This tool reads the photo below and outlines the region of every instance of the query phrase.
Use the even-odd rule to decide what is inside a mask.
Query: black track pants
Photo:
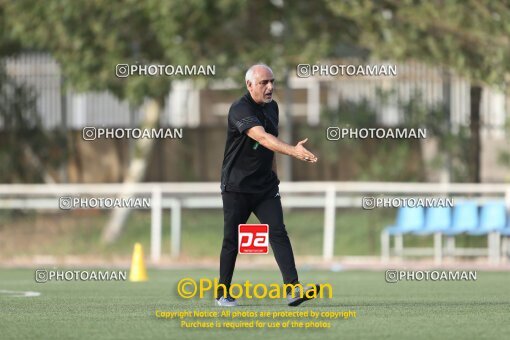
[[[266,192],[259,194],[250,194],[230,192],[226,192],[222,193],[224,216],[224,236],[220,258],[220,277],[219,282],[229,288],[232,280],[236,260],[238,252],[238,226],[247,222],[250,215],[253,212],[262,224],[269,224],[269,241],[273,250],[274,255],[281,272],[284,283],[298,283],[298,277],[292,248],[283,220],[283,215],[278,186]],[[218,296],[223,296],[223,291],[221,287],[218,291]]]

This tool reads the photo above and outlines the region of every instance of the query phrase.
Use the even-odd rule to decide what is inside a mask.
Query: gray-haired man
[[[291,156],[303,161],[313,163],[317,162],[317,157],[303,146],[307,139],[298,142],[294,147],[278,139],[279,112],[277,103],[273,100],[274,84],[274,76],[272,70],[266,65],[258,64],[251,67],[246,74],[246,85],[249,92],[232,104],[228,116],[228,129],[222,169],[221,182],[224,216],[224,236],[220,258],[220,283],[225,285],[227,293],[222,286],[218,290],[216,303],[221,306],[235,306],[237,302],[228,293],[233,274],[238,251],[238,225],[246,223],[252,211],[262,223],[269,225],[269,240],[285,284],[299,284],[292,247],[285,228],[278,186],[279,182],[277,175],[274,151]],[[295,307],[309,298],[305,295],[288,296],[288,304]]]

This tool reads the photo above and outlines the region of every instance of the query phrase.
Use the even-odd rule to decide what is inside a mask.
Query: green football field
[[[266,313],[296,311],[314,313],[350,311],[356,312],[356,317],[329,320],[323,317],[313,320],[327,322],[331,328],[253,328],[227,329],[223,328],[201,329],[181,328],[181,320],[156,318],[156,311],[198,311],[221,312],[221,308],[215,307],[210,295],[203,299],[194,298],[189,300],[179,297],[176,290],[178,280],[185,278],[216,278],[216,270],[149,270],[149,281],[144,283],[110,282],[53,281],[45,283],[35,283],[35,269],[0,269],[0,339],[91,339],[242,339],[328,339],[351,338],[364,339],[399,338],[428,339],[432,338],[507,339],[510,332],[510,274],[506,272],[478,272],[476,281],[458,282],[446,281],[385,283],[385,272],[356,272],[301,271],[300,278],[303,283],[313,282],[330,283],[333,288],[333,298],[309,301],[296,308],[287,307],[282,300],[239,300],[242,305],[229,311]],[[249,280],[253,283],[279,283],[279,273],[275,270],[237,270],[233,281],[240,283]],[[187,321],[215,322],[256,321],[270,323],[293,321],[306,323],[312,319],[287,317],[261,317],[230,320],[226,317],[200,319],[191,317]],[[22,292],[39,292],[40,296],[22,297]]]

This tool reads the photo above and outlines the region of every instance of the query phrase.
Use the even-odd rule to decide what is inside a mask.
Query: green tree
[[[35,90],[24,84],[19,84],[7,75],[2,65],[0,63],[0,116],[2,123],[3,132],[0,144],[0,181],[8,183],[39,182],[54,183],[55,181],[51,173],[63,160],[65,151],[60,148],[65,135],[62,131],[57,130],[50,133],[44,129],[37,111]]]
[[[36,94],[32,88],[24,84],[18,83],[7,74],[4,63],[0,61],[0,118],[2,122],[3,139],[0,145],[0,182],[36,182],[43,181],[49,183],[55,182],[52,172],[61,162],[64,157],[63,151],[57,147],[62,144],[64,136],[61,130],[49,133],[43,129],[36,109]],[[13,37],[10,30],[8,30],[5,18],[4,8],[0,5],[0,58],[8,57],[19,53],[22,48],[20,42]]]
[[[414,59],[453,70],[471,80],[470,155],[471,177],[474,182],[480,182],[480,103],[483,84],[502,86],[508,81],[510,58],[510,5],[505,1],[477,0],[434,0],[430,1],[416,0],[348,0],[344,1],[326,0],[331,10],[343,18],[347,17],[356,24],[360,32],[359,45],[369,49],[374,57],[402,60]]]
[[[301,61],[315,61],[331,54],[339,40],[355,37],[351,23],[334,17],[323,2],[303,2],[292,4],[283,1],[213,0],[166,1],[154,0],[141,1],[129,0],[108,2],[99,0],[78,0],[74,1],[52,0],[41,2],[30,0],[0,0],[0,7],[5,14],[6,26],[10,34],[26,49],[37,49],[50,52],[61,65],[67,82],[76,90],[107,90],[135,105],[148,102],[144,125],[149,127],[157,125],[164,97],[168,92],[173,77],[131,77],[119,79],[115,77],[115,64],[215,64],[218,78],[239,77],[246,67],[256,62],[264,62],[272,65],[278,75]],[[140,140],[135,147],[126,181],[135,183],[143,178],[152,144]],[[106,241],[115,240],[128,213],[116,210],[103,236]]]

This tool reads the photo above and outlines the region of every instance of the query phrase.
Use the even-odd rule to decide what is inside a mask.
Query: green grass
[[[116,243],[107,246],[100,242],[101,232],[108,219],[108,211],[74,211],[56,214],[40,214],[30,213],[16,217],[0,216],[0,257],[31,255],[85,255],[109,257],[116,255],[130,256],[134,242],[141,242],[146,250],[150,244],[150,212],[136,211],[131,214],[127,222],[123,233]],[[337,209],[335,237],[335,256],[354,255],[380,255],[380,231],[394,222],[396,211],[389,209],[379,209],[368,211],[357,209]],[[223,230],[223,219],[221,210],[215,209],[189,210],[185,209],[182,214],[182,254],[187,257],[213,257],[218,255],[222,240]],[[291,209],[284,212],[286,226],[296,255],[322,255],[324,212],[319,209]],[[487,238],[463,235],[456,238],[457,247],[486,247]],[[163,216],[163,230],[162,251],[166,254],[170,254],[170,214],[166,210]],[[405,236],[405,245],[415,247],[432,247],[432,237]],[[249,222],[258,223],[257,219],[252,215]]]
[[[0,335],[2,339],[151,339],[289,339],[379,339],[384,338],[443,339],[448,338],[507,339],[510,332],[508,317],[510,301],[508,273],[496,272],[478,272],[477,282],[401,282],[392,284],[386,283],[382,272],[348,272],[302,271],[299,276],[303,282],[327,282],[333,286],[333,299],[310,301],[297,308],[286,307],[281,300],[240,300],[245,304],[237,309],[244,311],[286,311],[290,310],[337,311],[353,310],[358,317],[346,320],[331,320],[331,329],[211,329],[181,329],[178,320],[164,320],[155,318],[155,311],[189,311],[198,310],[217,311],[210,298],[185,300],[176,295],[176,283],[182,278],[216,277],[216,272],[197,270],[149,270],[150,281],[143,283],[117,282],[61,282],[35,283],[33,269],[0,269],[0,290],[35,291],[42,293],[37,297],[15,297],[0,293]],[[234,280],[239,283],[248,280],[254,283],[279,283],[280,277],[277,271],[241,271],[237,271]]]

